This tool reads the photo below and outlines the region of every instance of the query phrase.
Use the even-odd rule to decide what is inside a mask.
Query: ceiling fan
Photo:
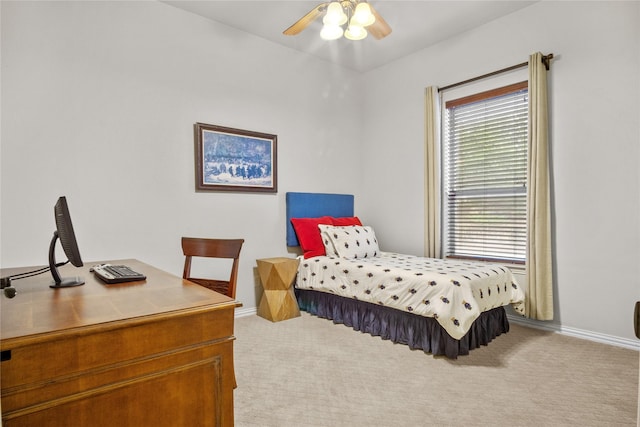
[[[322,2],[284,31],[284,35],[297,35],[318,18],[323,15],[323,26],[320,36],[326,40],[333,40],[344,36],[351,40],[359,40],[365,38],[368,32],[378,40],[383,38],[390,34],[392,30],[386,22],[366,0],[342,0]],[[346,25],[346,30],[342,27]]]

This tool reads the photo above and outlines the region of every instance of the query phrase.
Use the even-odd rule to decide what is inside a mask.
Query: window
[[[527,81],[445,102],[443,161],[443,195],[445,255],[452,258],[464,258],[515,263],[524,263],[526,255],[526,190],[527,170],[528,92]]]

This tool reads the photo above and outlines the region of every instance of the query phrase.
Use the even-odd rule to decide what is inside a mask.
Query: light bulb
[[[367,35],[367,31],[361,26],[353,24],[350,24],[348,28],[345,32],[344,34],[347,39],[352,40],[359,40],[364,39]]]
[[[345,14],[340,2],[334,1],[329,4],[327,11],[323,19],[323,23],[326,25],[342,25],[347,22],[347,15]]]
[[[339,39],[343,34],[343,29],[339,25],[335,25],[325,24],[322,29],[320,33],[321,38],[325,40],[332,40]]]
[[[363,27],[371,25],[375,22],[375,17],[372,13],[369,5],[363,2],[357,5],[352,18],[351,21]]]

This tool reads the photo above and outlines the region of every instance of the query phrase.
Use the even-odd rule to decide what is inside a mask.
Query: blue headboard
[[[293,218],[315,218],[323,216],[342,217],[350,217],[354,216],[354,196],[345,194],[308,193],[286,192],[286,236],[287,246],[299,246],[298,240],[290,220]]]

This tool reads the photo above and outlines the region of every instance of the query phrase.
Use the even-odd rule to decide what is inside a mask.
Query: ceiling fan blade
[[[389,35],[392,31],[391,27],[387,23],[378,13],[373,7],[369,2],[369,4],[371,11],[375,17],[375,22],[369,26],[366,27],[367,31],[375,38],[379,40]]]
[[[288,35],[297,35],[322,14],[327,8],[328,2],[320,4],[313,9],[284,31],[283,30],[283,34]]]

